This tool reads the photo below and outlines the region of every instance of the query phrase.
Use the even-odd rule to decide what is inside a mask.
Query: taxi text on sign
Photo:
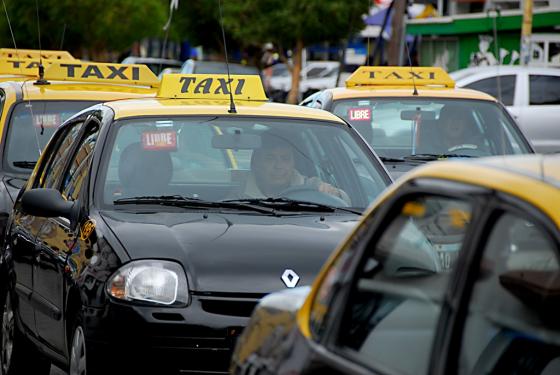
[[[41,62],[38,58],[28,59],[10,58],[0,57],[0,74],[24,75],[27,76],[38,76],[39,70],[39,66]],[[43,60],[42,62],[43,66],[47,66],[51,64],[52,60]],[[76,61],[74,60],[68,60],[71,61]]]
[[[159,81],[155,75],[146,65],[138,64],[122,64],[100,63],[92,63],[77,61],[71,61],[61,62],[57,61],[51,63],[45,71],[45,79],[52,80],[99,82],[121,84],[130,84],[150,86],[155,87],[159,85]]]
[[[70,53],[66,51],[54,50],[38,50],[20,49],[4,48],[0,48],[0,58],[7,58],[30,59],[37,59],[41,58],[44,60],[76,60]]]
[[[346,86],[348,87],[377,85],[382,86],[414,86],[437,85],[451,88],[455,87],[455,83],[451,77],[442,69],[438,67],[381,67],[369,66],[358,68],[346,81]]]
[[[193,74],[189,75],[175,74],[166,74],[163,77],[158,96],[162,98],[183,98],[219,100],[228,100],[230,96],[230,90],[235,100],[245,100],[266,101],[267,99],[262,82],[259,76],[255,75],[230,75],[229,78],[226,74],[220,75],[213,75]]]

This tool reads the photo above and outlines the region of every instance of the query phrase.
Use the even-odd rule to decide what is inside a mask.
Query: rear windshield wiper
[[[117,199],[112,202],[116,205],[152,204],[169,206],[199,208],[223,208],[244,209],[273,215],[275,210],[242,203],[236,203],[207,201],[195,198],[177,195],[165,195],[161,196],[141,196]]]
[[[14,161],[12,164],[16,167],[20,168],[29,169],[34,169],[35,165],[36,165],[36,161]]]
[[[351,212],[351,213],[361,215],[362,211],[350,208],[333,206],[312,202],[288,199],[288,198],[277,197],[277,198],[247,199],[226,200],[221,202],[230,203],[243,203],[255,205],[262,205],[266,207],[272,207],[276,209],[283,210],[311,211],[318,212],[334,212],[338,210],[342,211]]]

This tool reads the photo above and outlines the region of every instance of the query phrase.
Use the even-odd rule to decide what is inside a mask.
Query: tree
[[[364,25],[361,15],[367,13],[370,1],[364,0],[249,0],[228,0],[223,2],[224,24],[227,29],[237,40],[246,44],[262,44],[268,42],[273,42],[282,50],[293,50],[293,66],[291,67],[292,85],[288,98],[289,103],[297,103],[302,62],[302,49],[307,45],[325,41],[338,41],[362,29]]]
[[[163,35],[162,27],[167,19],[169,0],[38,0],[41,32],[41,48],[46,49],[65,49],[69,50],[78,57],[85,53],[91,58],[107,59],[110,52],[117,52],[129,48],[133,42],[146,37]],[[6,0],[6,7],[9,14],[18,48],[39,48],[36,0]],[[5,16],[0,18],[1,42],[3,47],[12,47],[13,43]]]

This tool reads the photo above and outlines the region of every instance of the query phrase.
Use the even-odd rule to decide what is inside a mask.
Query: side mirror
[[[47,217],[64,217],[70,220],[72,219],[73,213],[74,202],[68,201],[64,199],[59,191],[55,189],[45,188],[27,190],[22,197],[22,210],[26,213],[34,216]]]

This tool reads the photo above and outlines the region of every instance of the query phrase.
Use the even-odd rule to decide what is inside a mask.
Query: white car
[[[167,68],[180,68],[183,63],[182,61],[171,59],[162,58],[146,57],[130,56],[121,61],[122,64],[144,64],[148,66],[156,75],[161,74],[162,71]]]
[[[331,61],[308,61],[306,65],[302,68],[299,92],[300,99],[304,98],[313,93],[324,89],[336,87],[339,66],[339,62]],[[290,91],[291,87],[291,72],[286,68],[284,70],[280,63],[280,67],[276,68],[277,72],[270,78],[270,91],[278,91],[286,93]]]
[[[459,70],[450,74],[458,87],[465,87],[485,92],[501,100],[519,124],[522,130],[532,143],[537,152],[560,152],[560,69],[550,68],[511,66],[491,66],[487,67],[476,67]],[[501,99],[498,95],[498,83],[501,88]]]

